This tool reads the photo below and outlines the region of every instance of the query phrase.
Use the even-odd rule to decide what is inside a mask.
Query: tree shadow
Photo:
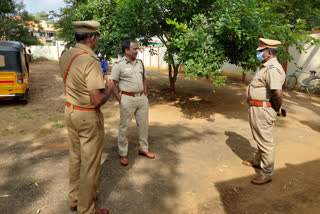
[[[176,91],[175,95],[172,95],[169,89],[167,76],[164,73],[151,71],[150,78],[148,78],[148,94],[150,105],[165,104],[174,106],[180,109],[181,112],[186,119],[205,119],[213,123],[215,114],[220,114],[229,119],[236,119],[247,120],[247,112],[248,106],[246,102],[246,84],[230,79],[227,80],[228,87],[222,87],[214,93],[211,91],[215,88],[210,82],[204,79],[194,80],[188,79],[182,74],[179,75],[176,83]],[[317,96],[312,96],[295,91],[289,91],[284,93],[284,108],[287,108],[289,115],[293,113],[295,105],[302,106],[319,114],[320,112],[318,105],[320,101]],[[285,122],[279,121],[279,125],[284,126]]]
[[[58,178],[66,172],[61,170],[60,166],[57,164],[67,157],[67,151],[51,152],[42,153],[34,156],[33,152],[42,148],[33,146],[31,141],[18,141],[14,143],[4,142],[0,143],[0,153],[2,154],[1,161],[1,174],[2,180],[0,184],[0,189],[1,195],[7,195],[1,198],[0,209],[0,213],[36,213],[38,209],[44,208],[50,212],[50,206],[44,202],[42,207],[34,207],[31,205],[38,201],[45,200],[47,197],[48,190],[51,185],[55,186],[55,183],[59,183]]]
[[[137,137],[135,128],[131,128],[128,133],[129,145],[129,164],[125,167],[121,166],[119,160],[118,149],[116,143],[110,141],[116,141],[116,139],[108,139],[103,151],[109,154],[107,160],[105,160],[102,166],[99,184],[99,190],[97,207],[107,207],[113,213],[130,213],[134,214],[149,213],[175,213],[175,208],[177,201],[175,199],[178,194],[178,180],[180,176],[177,170],[180,160],[178,152],[178,148],[186,143],[199,142],[201,136],[197,131],[187,128],[182,125],[175,125],[163,126],[156,124],[150,126],[150,131],[149,140],[150,150],[156,153],[156,159],[149,159],[138,155],[138,148]],[[171,141],[174,135],[175,141]],[[151,130],[157,130],[156,133]],[[160,135],[157,133],[163,133]]]
[[[285,92],[283,96],[285,101],[283,105],[283,106],[287,111],[287,117],[291,117],[296,115],[297,109],[297,107],[299,107],[303,106],[306,110],[311,111],[317,114],[318,115],[320,115],[320,109],[319,107],[320,103],[320,99],[317,99],[317,97],[306,95],[301,95],[301,93],[297,93],[297,92],[292,91],[285,94]],[[306,120],[301,120],[298,118],[296,118],[299,122],[310,127],[311,128],[317,131],[320,129],[316,121],[318,119],[310,117]],[[284,126],[286,122],[285,119],[283,120],[279,120],[281,126]]]
[[[242,160],[250,160],[250,159],[257,150],[257,149],[251,146],[250,141],[245,138],[242,136],[234,132],[226,131],[225,132],[226,136],[228,136],[228,138],[226,141],[226,143],[230,148],[233,152],[235,154]]]
[[[300,121],[301,123],[308,126],[314,130],[320,132],[320,125],[319,121],[312,120],[314,121]]]
[[[283,214],[320,213],[320,207],[318,206],[320,202],[320,188],[318,176],[320,172],[320,159],[300,164],[286,164],[286,167],[276,170],[275,171],[272,182],[261,186],[254,185],[249,182],[254,176],[248,176],[216,183],[215,186],[220,194],[220,198],[224,207],[225,214],[237,214],[242,213],[253,214],[262,213]],[[198,213],[205,214],[214,213],[215,208],[211,202],[217,199],[207,200],[206,204],[212,205],[206,207],[200,204]]]
[[[164,74],[157,72],[151,72],[153,77],[149,78],[148,94],[150,105],[163,104],[170,104],[181,109],[183,116],[187,119],[205,119],[211,122],[213,122],[212,116],[217,113],[223,115],[227,118],[239,118],[247,121],[247,114],[239,114],[239,112],[244,112],[248,107],[245,101],[246,100],[245,89],[245,85],[228,79],[228,85],[232,87],[223,87],[214,93],[213,92],[214,87],[207,79],[201,79],[197,81],[185,78],[183,75],[180,75],[176,83],[176,91],[174,95],[171,94],[169,87],[166,83],[168,80]]]

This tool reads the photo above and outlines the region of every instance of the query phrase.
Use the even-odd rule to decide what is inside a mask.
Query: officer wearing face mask
[[[274,168],[274,145],[272,131],[277,115],[282,116],[281,106],[282,104],[282,86],[285,80],[285,73],[281,65],[276,58],[278,51],[278,47],[281,43],[280,41],[261,38],[259,40],[260,45],[257,49],[257,59],[262,62],[261,66],[253,78],[247,89],[247,101],[249,105],[249,121],[253,137],[257,144],[258,150],[253,159],[249,161],[245,160],[241,163],[245,165],[261,169],[260,174],[255,177],[251,182],[254,184],[265,184],[272,181],[272,177]]]

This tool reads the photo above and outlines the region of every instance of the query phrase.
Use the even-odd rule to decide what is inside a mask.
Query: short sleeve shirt
[[[83,44],[77,43],[74,48],[69,50],[65,51],[61,58],[60,63],[60,69],[63,80],[68,66],[72,58],[78,53],[85,50],[88,54],[83,54],[74,59],[69,70],[68,75],[66,81],[66,101],[74,105],[86,108],[94,108],[90,101],[89,92],[90,90],[105,89],[104,77],[100,63],[99,59],[94,52],[90,48]]]
[[[143,75],[146,76],[146,72],[142,72],[144,71],[143,64],[141,60],[135,60],[132,65],[128,59],[124,57],[125,58],[123,58],[119,60],[113,65],[111,73],[111,79],[116,81],[119,82],[119,87],[120,91],[122,91],[134,93],[142,92],[144,88],[143,87]]]
[[[249,85],[247,89],[247,94],[249,98],[249,91],[250,93],[250,99],[252,100],[265,101],[270,101],[271,97],[271,91],[274,90],[282,90],[282,86],[285,80],[285,73],[281,65],[276,58],[273,58],[261,65],[259,69],[253,78],[252,82]]]

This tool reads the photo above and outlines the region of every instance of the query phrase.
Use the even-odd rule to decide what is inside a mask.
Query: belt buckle
[[[263,104],[261,105],[264,107],[269,107],[267,105],[267,101],[262,101]]]
[[[142,95],[142,93],[140,92],[138,92],[133,94],[135,95],[133,96],[138,97]]]

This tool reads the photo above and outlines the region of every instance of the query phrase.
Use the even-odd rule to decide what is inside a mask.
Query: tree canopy
[[[177,54],[184,63],[184,70],[190,76],[196,78],[198,75],[203,76],[209,76],[213,79],[213,83],[218,87],[225,83],[225,77],[220,76],[222,66],[224,62],[229,62],[241,66],[245,69],[255,69],[260,63],[256,58],[256,48],[258,45],[258,38],[262,37],[272,39],[280,40],[282,44],[279,48],[281,54],[277,57],[282,61],[290,61],[292,58],[286,49],[286,45],[294,46],[300,51],[302,51],[306,43],[314,44],[320,42],[310,36],[308,31],[311,27],[306,24],[306,20],[299,18],[293,18],[289,19],[287,11],[288,2],[281,4],[275,4],[274,1],[268,2],[252,0],[217,0],[211,6],[209,10],[201,14],[195,14],[192,19],[188,23],[184,24],[174,20],[170,20],[169,23],[175,26],[177,31],[181,32],[180,36],[170,41],[180,50]]]
[[[308,2],[300,0],[213,0],[70,0],[66,0],[67,6],[56,15],[59,19],[58,23],[60,28],[58,36],[74,45],[73,31],[71,23],[73,21],[94,19],[103,24],[99,30],[101,34],[97,50],[109,57],[120,53],[119,44],[123,39],[137,39],[141,45],[147,45],[151,43],[153,37],[158,37],[167,48],[165,60],[169,63],[169,71],[170,87],[173,92],[178,70],[179,63],[183,63],[185,72],[195,79],[198,75],[211,77],[215,86],[219,87],[225,83],[225,77],[220,75],[223,63],[227,61],[241,66],[248,70],[253,69],[258,65],[255,55],[255,49],[258,44],[258,38],[262,37],[281,40],[283,44],[280,48],[280,60],[287,61],[292,59],[288,53],[285,45],[294,45],[301,51],[305,43],[313,44],[319,42],[308,34],[309,30],[316,29],[319,25],[319,0]]]
[[[5,1],[1,1],[0,6],[0,39],[6,40],[19,41],[23,43],[28,46],[31,45],[39,45],[41,44],[36,38],[29,35],[29,32],[27,26],[28,24],[22,19],[16,16],[21,13],[21,12],[24,7],[23,3],[20,1],[11,0],[7,0]],[[24,13],[25,17],[30,15],[28,13]]]

